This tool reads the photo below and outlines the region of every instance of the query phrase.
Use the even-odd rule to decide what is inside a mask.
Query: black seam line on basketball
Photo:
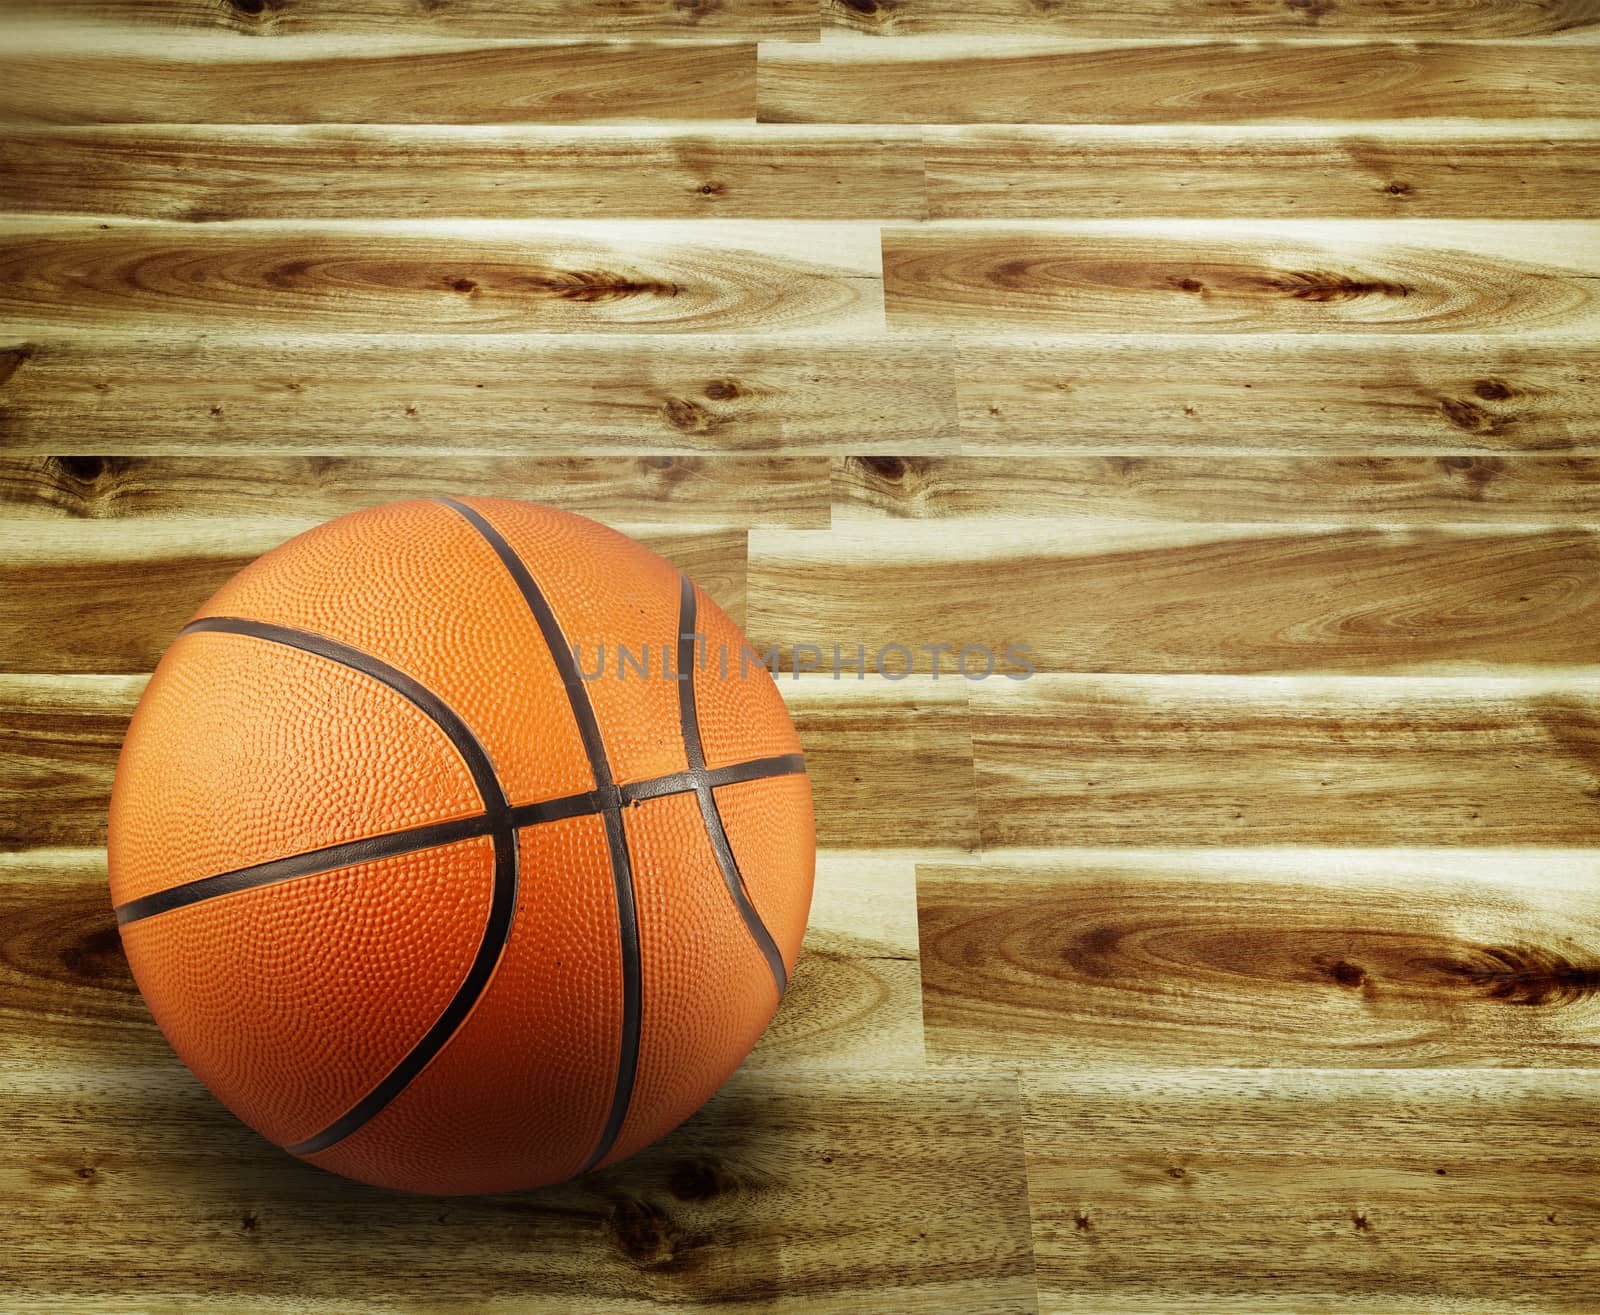
[[[328,873],[488,834],[493,824],[489,815],[481,813],[469,817],[391,832],[303,852],[192,881],[120,904],[114,911],[119,927],[175,909],[263,886]]]
[[[473,961],[448,1004],[423,1036],[365,1096],[321,1132],[284,1149],[300,1156],[328,1149],[361,1127],[388,1105],[429,1064],[473,1009],[494,973],[509,938],[518,896],[519,872],[517,834],[510,821],[509,802],[486,750],[463,720],[443,700],[409,676],[368,653],[318,634],[240,618],[212,617],[192,622],[182,633],[215,632],[245,635],[309,652],[366,674],[395,690],[436,723],[461,754],[482,798],[493,848],[494,868],[491,904]]]
[[[679,630],[676,668],[681,728],[691,779],[707,833],[727,890],[752,940],[766,961],[780,996],[786,989],[787,971],[781,954],[752,900],[725,830],[705,762],[699,726],[695,688],[695,629],[697,606],[695,587],[687,575],[680,572]]]
[[[324,1151],[355,1132],[385,1108],[420,1074],[463,1024],[486,989],[498,965],[514,919],[519,887],[519,845],[507,812],[497,815],[492,835],[495,867],[490,911],[473,962],[449,1003],[424,1035],[376,1085],[348,1111],[315,1136],[283,1148],[302,1157]]]
[[[193,881],[120,904],[114,910],[119,927],[185,906],[267,885],[282,883],[433,848],[490,833],[493,823],[489,814],[478,813],[470,817],[395,831],[306,851]],[[519,805],[510,808],[510,824],[518,829],[553,821],[599,813],[606,805],[595,790]],[[708,772],[713,787],[750,780],[804,773],[803,755],[785,755],[729,765]],[[613,788],[623,805],[695,790],[695,779],[682,771]]]
[[[469,522],[494,550],[521,593],[543,637],[562,682],[589,761],[604,822],[615,893],[623,987],[620,1053],[612,1100],[601,1135],[579,1172],[585,1172],[605,1157],[615,1143],[630,1104],[636,1075],[642,1010],[642,975],[636,903],[627,839],[620,812],[620,797],[613,783],[601,732],[574,654],[549,603],[522,558],[483,515],[464,503],[448,497],[439,499]]]

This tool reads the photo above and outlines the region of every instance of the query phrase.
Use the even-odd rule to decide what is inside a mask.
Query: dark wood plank
[[[941,219],[1096,219],[1114,216],[1294,218],[1300,216],[1356,218],[1589,219],[1600,217],[1600,135],[1592,123],[1388,124],[1355,131],[1316,126],[951,127],[926,128],[929,214]],[[49,177],[55,168],[46,160],[35,167]]]
[[[1600,1270],[1600,1213],[1590,1186],[1600,1165],[1588,1130],[1600,1114],[1592,1072],[1126,1072],[1106,1070],[1024,1079],[1030,1193],[1042,1310],[1110,1315],[1162,1312],[1264,1312],[1589,1311]]]
[[[1205,123],[1432,118],[1547,118],[1600,116],[1600,65],[1591,46],[1573,43],[1346,42],[1335,44],[1194,41],[1103,44],[1048,39],[985,43],[956,34],[894,42],[773,43],[760,48],[757,75],[757,114],[760,121],[779,123]]]
[[[1146,519],[1171,522],[1256,523],[1328,522],[1360,526],[1477,524],[1587,526],[1600,523],[1600,457],[1521,453],[1503,456],[1250,456],[1037,456],[1022,461],[993,456],[908,457],[866,456],[833,459],[833,515],[836,522],[977,517]],[[5,468],[0,465],[0,496],[4,496]]]
[[[494,218],[731,218],[794,219],[919,218],[925,212],[921,133],[912,129],[726,126],[699,128],[581,127],[577,128],[210,125],[134,125],[17,129],[0,138],[0,208],[21,212],[70,212],[196,222],[260,218],[345,219],[356,213],[422,219],[443,215]]]
[[[396,34],[496,38],[703,38],[759,37],[765,39],[816,40],[820,18],[814,0],[587,0],[581,7],[555,0],[365,0],[359,4],[334,4],[313,0],[0,0],[0,17],[78,25],[128,25],[184,31],[211,29],[253,37],[316,34],[392,37]]]
[[[1600,1036],[1588,1021],[1600,983],[1600,850],[1268,850],[1066,851],[962,867],[918,866],[918,905],[928,1052],[934,1063],[963,1066],[1054,1067],[1583,1067],[1600,1061]]]
[[[1549,342],[1451,335],[1307,337],[1286,334],[1224,337],[1083,335],[1059,338],[971,339],[960,344],[957,370],[963,448],[969,451],[1033,456],[1053,448],[1122,455],[1244,452],[1480,455],[1537,450],[1595,450],[1600,444],[1600,351],[1586,338]]]
[[[292,453],[576,454],[889,451],[955,451],[956,418],[952,345],[924,339],[875,340],[869,352],[847,337],[768,340],[740,336],[310,335],[202,339],[144,334],[114,338],[35,335],[0,343],[0,439],[10,451],[41,454]]]
[[[376,222],[357,226],[262,222],[213,226],[39,217],[0,222],[0,313],[24,324],[141,333],[162,329],[498,333],[849,332],[882,327],[877,233],[865,226],[625,221],[586,225],[541,221]]]
[[[1593,0],[1344,0],[1186,0],[1099,0],[1069,4],[1040,0],[823,0],[823,17],[833,25],[872,35],[895,36],[919,33],[964,32],[987,37],[1072,36],[1191,39],[1196,36],[1389,37],[1429,36],[1452,39],[1542,36],[1594,27],[1600,20],[1600,6]],[[101,5],[107,0],[73,0]]]
[[[132,521],[0,521],[0,671],[33,672],[128,673],[149,671],[186,621],[214,591],[257,556],[320,520],[265,516],[229,518],[154,517]],[[740,530],[646,527],[637,528],[634,536],[687,572],[739,623],[745,612],[745,534]]]
[[[0,121],[23,124],[126,123],[401,123],[405,124],[580,123],[665,118],[679,120],[751,120],[755,105],[755,48],[751,45],[692,43],[484,43],[361,38],[242,44],[233,38],[185,39],[180,33],[136,38],[115,31],[98,41],[20,40],[0,55]]]
[[[781,1303],[790,1310],[838,1310],[865,1289],[909,1313],[962,1311],[1023,1315],[1035,1305],[1016,1078],[1009,1076],[891,1073],[741,1074],[685,1125],[633,1160],[568,1185],[515,1195],[439,1199],[375,1190],[298,1163],[238,1123],[191,1078],[154,1035],[144,1063],[112,1062],[95,1028],[87,1027],[46,1066],[36,1064],[26,1038],[8,1035],[0,1052],[0,1085],[17,1134],[0,1153],[0,1186],[11,1203],[0,1222],[8,1269],[8,1304],[17,1312],[159,1309],[178,1291],[207,1306],[258,1315],[287,1306],[320,1315],[359,1306],[422,1314],[465,1303],[530,1310],[583,1309],[625,1315],[663,1305],[689,1311]]]
[[[1591,332],[1600,321],[1600,225],[1432,221],[1148,221],[894,227],[884,229],[884,296],[890,329],[1130,333],[1134,332],[1463,333]]]
[[[1587,846],[1593,843],[1596,800],[1600,798],[1600,676],[1594,666],[1551,678],[1422,678],[1038,677],[1022,683],[983,682],[970,693],[981,837],[986,848],[1113,845],[1528,846]]]
[[[978,847],[972,748],[964,690],[918,678],[867,684],[786,677],[779,682],[802,740],[814,794],[819,845],[835,849],[957,851]],[[104,844],[106,812],[118,749],[145,680],[141,675],[0,675],[0,723],[13,731],[0,760],[0,847],[96,846]],[[188,615],[186,610],[171,623],[113,615],[97,624],[135,629],[121,649],[110,643],[62,652],[73,636],[36,641],[32,649],[7,660],[14,666],[63,656],[85,665],[152,664]],[[714,598],[724,599],[709,571],[693,571]],[[889,791],[885,781],[916,781],[914,791]],[[904,986],[902,969],[888,969]]]
[[[399,456],[331,457],[242,455],[222,460],[204,457],[0,457],[0,507],[7,518],[108,520],[173,515],[204,519],[279,515],[291,505],[296,516],[331,518],[380,503],[410,498],[484,492],[553,505],[612,523],[686,522],[740,529],[759,524],[825,528],[830,518],[828,457],[726,456],[722,457],[536,458],[460,456],[446,464],[433,457]]]
[[[1000,660],[1008,645],[1029,645],[1034,669],[1047,672],[1206,673],[1383,672],[1485,673],[1495,665],[1561,667],[1595,662],[1594,629],[1600,622],[1600,537],[1594,527],[1516,530],[1486,527],[1352,528],[1313,524],[1239,525],[995,519],[966,521],[958,534],[939,520],[843,525],[825,531],[750,531],[749,636],[760,646],[806,642],[862,644],[879,665],[902,670],[906,657],[884,649],[895,643],[914,649],[913,670],[932,672],[936,656],[924,646],[947,645],[938,659],[946,679],[956,679],[957,654],[966,646],[986,646],[995,656],[995,679],[1024,672],[1022,660]],[[981,676],[986,658],[975,651],[970,669]]]

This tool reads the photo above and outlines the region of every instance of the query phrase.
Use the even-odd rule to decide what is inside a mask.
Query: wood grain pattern
[[[1364,526],[1472,523],[1539,526],[1600,524],[1600,459],[1564,454],[1519,454],[1504,457],[1262,456],[1243,461],[1187,456],[1045,456],[1018,463],[977,456],[923,457],[859,456],[834,460],[832,514],[836,523],[894,518],[930,519],[1014,517],[1021,519],[1103,518],[1206,523],[1267,523],[1320,522]],[[6,469],[0,465],[0,496],[4,496]]]
[[[16,220],[0,224],[0,313],[15,321],[50,328],[225,330],[244,327],[380,333],[397,330],[479,333],[864,331],[882,323],[877,245],[872,231],[843,224],[794,229],[728,220],[716,226],[561,225],[537,221],[378,222],[358,228],[265,222],[196,227],[154,221]]]
[[[1598,1220],[1589,1185],[1598,1166],[1588,1128],[1596,1114],[1593,1073],[1222,1072],[1202,1070],[1142,1074],[1102,1071],[1025,1078],[1025,1124],[1041,1311],[1124,1314],[1180,1308],[1196,1312],[1366,1311],[1579,1312],[1592,1307],[1592,1244]]]
[[[1600,22],[1600,7],[1592,0],[1356,0],[1104,0],[1069,4],[1028,0],[823,0],[823,15],[834,25],[874,36],[899,36],[925,32],[968,32],[988,38],[1044,35],[1143,38],[1155,37],[1190,38],[1199,35],[1327,37],[1375,36],[1474,39],[1539,36],[1590,29]],[[71,0],[76,4],[105,5],[108,0]]]
[[[726,124],[665,132],[646,127],[456,127],[203,125],[109,126],[15,129],[0,140],[0,208],[18,212],[72,212],[196,222],[260,218],[341,219],[355,210],[398,218],[776,218],[825,220],[922,216],[925,211],[921,133],[909,129],[803,126],[775,129]],[[1557,165],[1575,155],[1553,148],[1533,155],[1533,164]]]
[[[803,1291],[836,1307],[864,1284],[909,1313],[958,1309],[1016,1315],[1035,1309],[1016,1079],[1009,1075],[901,1074],[742,1074],[691,1121],[623,1169],[538,1194],[449,1200],[385,1193],[326,1175],[239,1131],[236,1122],[169,1056],[159,1063],[108,1066],[94,1030],[83,1029],[77,1045],[41,1072],[26,1047],[7,1039],[0,1077],[19,1137],[0,1152],[0,1185],[18,1205],[7,1221],[18,1237],[44,1238],[52,1221],[75,1217],[89,1260],[66,1274],[53,1262],[48,1241],[13,1250],[8,1259],[10,1302],[18,1313],[120,1302],[123,1309],[158,1309],[176,1289],[247,1312],[348,1310],[351,1301],[386,1304],[396,1272],[407,1271],[406,1300],[414,1309],[444,1309],[465,1289],[506,1293],[520,1310],[632,1313],[659,1304],[707,1308],[759,1292]],[[344,1232],[359,1227],[369,1265],[353,1270]],[[417,1238],[439,1247],[437,1261],[416,1265]],[[87,1137],[60,1117],[70,1108],[93,1132]],[[942,1190],[953,1177],[975,1177],[959,1194]],[[182,1217],[159,1203],[183,1199]]]
[[[1257,218],[1355,218],[1592,219],[1600,216],[1600,137],[1592,123],[1555,121],[1536,124],[1386,124],[1368,129],[1331,131],[1319,126],[993,126],[929,127],[924,143],[929,215],[937,219],[1040,219],[1126,217],[1210,217],[1222,212]]]
[[[1600,321],[1600,226],[1584,223],[1468,224],[1445,221],[1280,221],[1276,223],[1132,220],[1113,224],[1091,221],[1009,227],[959,224],[884,229],[884,296],[890,328],[928,331],[960,325],[1004,332],[1251,332],[1508,333],[1588,331]]]
[[[1593,851],[1482,850],[1442,859],[1436,851],[1318,850],[1087,850],[958,866],[918,865],[918,902],[928,1056],[940,1065],[1046,1067],[1594,1067],[1600,1056],[1600,895],[1600,857]]]
[[[904,521],[890,538],[869,524],[842,523],[831,531],[750,532],[751,642],[789,646],[819,633],[876,655],[893,643],[913,648],[912,669],[932,673],[936,660],[951,680],[962,648],[982,645],[995,654],[995,679],[1014,684],[1025,664],[1000,659],[1008,645],[1029,645],[1033,668],[1043,672],[1250,673],[1305,672],[1484,672],[1494,663],[1558,668],[1594,662],[1593,627],[1600,622],[1600,540],[1594,527],[1515,530],[1483,527],[1353,528],[1323,524],[1181,524],[1085,519],[1068,523],[969,518],[958,535],[937,520]],[[971,670],[982,676],[986,658],[975,651]],[[902,670],[907,658],[890,653],[885,664]]]
[[[57,522],[47,526],[26,519],[0,520],[0,671],[103,673],[148,672],[183,625],[211,594],[254,557],[318,523],[318,519],[263,516],[233,520],[150,517],[122,524],[115,521]],[[737,529],[635,529],[634,536],[695,576],[737,622],[744,612],[745,541]]]
[[[1600,1289],[1596,1124],[1600,1059],[1600,0],[13,0],[0,0],[0,1115],[0,1306],[7,1315],[647,1315],[1578,1315]],[[658,1147],[602,1174],[541,1192],[448,1201],[384,1194],[306,1168],[239,1125],[181,1068],[133,989],[104,891],[105,816],[118,749],[150,668],[186,618],[236,568],[305,527],[379,500],[452,492],[531,497],[599,517],[667,555],[772,651],[808,762],[821,847],[807,942],[776,1020],[723,1093]],[[956,650],[977,643],[1020,679],[962,679]]]
[[[761,122],[892,123],[1221,123],[1474,117],[1498,119],[1600,116],[1600,63],[1589,45],[1419,42],[1118,42],[1010,40],[985,46],[956,35],[905,38],[896,42],[774,43],[761,46],[757,74],[757,116]]]
[[[297,489],[296,514],[328,519],[390,500],[449,495],[465,488],[494,487],[504,496],[554,504],[599,519],[620,523],[683,518],[735,528],[757,524],[823,527],[830,521],[828,458],[757,455],[714,461],[694,457],[562,458],[463,457],[444,465],[432,459],[403,455],[362,457],[242,457],[225,462],[199,457],[0,457],[0,505],[14,518],[107,520],[175,514],[202,517],[274,516],[280,510],[283,487]]]
[[[1388,677],[1054,676],[1019,683],[982,682],[969,695],[980,836],[985,848],[1120,845],[1269,846],[1587,846],[1592,845],[1600,782],[1600,676],[1591,668],[1547,677],[1397,678]],[[1464,873],[1460,859],[1442,859]]]
[[[798,681],[786,677],[779,683],[796,723],[813,783],[820,845],[852,851],[904,850],[908,834],[916,838],[915,852],[937,858],[975,849],[978,843],[972,743],[964,691],[915,676],[893,687],[879,680],[862,686],[813,677]],[[117,752],[145,680],[145,675],[59,674],[60,660],[51,674],[16,674],[0,677],[0,722],[13,730],[0,763],[0,786],[9,808],[0,817],[0,845],[12,849],[103,846],[106,815]],[[170,626],[148,621],[120,655],[109,643],[81,665],[151,666],[187,617],[186,611]],[[885,990],[903,1001],[904,969],[886,967],[886,982],[849,986],[877,998]],[[893,935],[878,937],[891,947],[863,954],[893,960],[913,936],[903,917]],[[917,791],[891,795],[881,784],[890,779],[915,779]],[[912,890],[910,867],[903,861],[898,869],[901,891]],[[857,936],[884,917],[881,908],[854,930]],[[880,876],[892,884],[894,868]]]
[[[399,30],[419,35],[462,36],[508,39],[537,37],[716,38],[750,37],[815,40],[820,26],[817,6],[809,0],[591,0],[579,7],[552,0],[433,0],[366,0],[359,4],[331,4],[321,0],[67,0],[0,0],[0,17],[67,23],[147,26],[181,30],[212,29],[245,35],[277,37],[304,34],[359,34],[386,38]]]
[[[1545,343],[1469,335],[1231,335],[1084,335],[968,340],[958,347],[958,401],[963,449],[975,453],[1032,457],[1055,448],[1109,454],[1275,453],[1484,455],[1539,450],[1591,451],[1600,445],[1600,351],[1586,338]]]
[[[749,452],[954,451],[958,443],[952,347],[916,337],[878,341],[869,355],[849,338],[676,335],[288,335],[223,337],[141,333],[124,337],[35,335],[0,343],[0,438],[9,450],[39,454],[250,453],[371,454],[403,449],[420,454],[640,454]]]
[[[266,45],[168,34],[149,39],[120,33],[102,41],[18,43],[0,55],[0,122],[27,124],[116,123],[353,123],[480,124],[508,122],[575,123],[637,121],[659,116],[683,120],[751,119],[755,105],[755,51],[752,45],[692,43],[664,44],[573,42],[527,43],[351,39],[343,41],[282,39]]]

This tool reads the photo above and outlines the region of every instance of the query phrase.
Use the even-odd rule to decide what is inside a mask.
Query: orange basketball
[[[381,1186],[435,1193],[496,1192],[554,1182],[631,1155],[687,1118],[729,1077],[772,1018],[805,933],[815,863],[811,797],[797,738],[775,685],[727,616],[669,563],[629,538],[584,518],[519,501],[452,498],[391,504],[337,519],[289,541],[240,572],[202,608],[162,659],[134,716],[118,766],[110,816],[109,879],[126,954],[151,1012],[183,1061],[242,1120],[289,1151],[329,1170]]]

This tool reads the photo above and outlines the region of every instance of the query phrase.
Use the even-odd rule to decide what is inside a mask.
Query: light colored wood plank
[[[1067,850],[959,866],[917,866],[925,1018],[930,1058],[940,1065],[1040,1069],[1060,1066],[1425,1067],[1593,1067],[1600,1058],[1600,1032],[1594,1025],[1600,990],[1600,850],[1330,850]]]
[[[814,0],[589,0],[580,6],[549,0],[366,0],[359,4],[334,5],[313,0],[0,0],[0,18],[63,24],[122,24],[192,31],[210,28],[253,37],[307,34],[355,34],[389,38],[396,34],[496,38],[721,38],[757,36],[767,39],[816,40],[820,17]]]
[[[314,225],[265,221],[213,226],[37,217],[0,220],[0,314],[31,327],[149,330],[295,329],[364,332],[532,333],[857,332],[882,328],[883,317],[877,234],[866,225],[782,225],[750,221],[561,223],[556,221],[379,221]]]
[[[834,458],[832,485],[834,522],[1011,517],[1023,519],[1075,517],[1213,523],[1333,523],[1363,526],[1482,524],[1600,526],[1600,457],[1522,453],[1503,457],[1245,456],[1038,456],[1022,464],[991,456],[912,457],[858,456]],[[5,497],[5,467],[0,464],[0,497]]]
[[[636,122],[654,120],[750,120],[755,108],[755,49],[752,45],[689,43],[412,41],[392,38],[285,38],[266,43],[172,33],[147,35],[119,32],[77,41],[50,29],[41,38],[19,35],[0,56],[0,121],[16,124],[131,123],[376,123],[443,124]]]
[[[775,456],[588,458],[460,457],[445,464],[432,457],[264,457],[243,455],[223,463],[198,457],[0,457],[0,505],[7,520],[122,519],[174,515],[201,519],[279,515],[287,504],[305,518],[330,518],[384,502],[420,497],[480,493],[559,505],[563,510],[615,522],[713,525],[740,529],[757,524],[824,528],[830,521],[828,458]]]
[[[1600,352],[1587,337],[1547,343],[1496,337],[1437,335],[1293,336],[1078,335],[1058,338],[973,338],[959,344],[957,372],[963,447],[970,452],[1033,454],[1055,449],[1123,455],[1242,452],[1491,455],[1503,452],[1600,449]]]
[[[1066,4],[1056,0],[836,0],[823,0],[823,18],[836,26],[871,35],[899,36],[927,32],[967,32],[992,38],[1045,35],[1191,39],[1200,35],[1224,36],[1435,37],[1451,39],[1541,36],[1590,28],[1600,21],[1600,7],[1592,0],[1358,0],[1106,0]]]
[[[685,1125],[636,1158],[568,1185],[514,1196],[433,1198],[370,1189],[297,1162],[236,1122],[155,1039],[146,1063],[108,1066],[87,1026],[45,1066],[25,1038],[8,1034],[0,1047],[0,1086],[16,1133],[0,1152],[0,1187],[10,1204],[0,1224],[8,1261],[8,1304],[21,1315],[50,1310],[145,1312],[201,1307],[259,1314],[288,1307],[318,1315],[360,1308],[421,1315],[467,1306],[495,1314],[585,1311],[633,1315],[664,1307],[703,1312],[748,1304],[779,1312],[847,1311],[865,1289],[892,1311],[1024,1315],[1035,1310],[1016,1077],[1009,1075],[878,1073],[741,1073]]]
[[[1591,333],[1600,323],[1600,225],[1584,222],[1126,220],[996,225],[958,223],[884,229],[884,293],[889,326],[899,331],[1176,332]]]
[[[1114,1070],[1024,1078],[1030,1192],[1042,1312],[1129,1315],[1165,1312],[1458,1312],[1462,1315],[1588,1311],[1600,1271],[1600,1217],[1590,1185],[1600,1165],[1588,1130],[1600,1114],[1594,1072],[1239,1072],[1192,1070],[1138,1074]]]
[[[345,219],[359,213],[398,218],[731,218],[796,219],[919,218],[925,213],[921,134],[913,128],[761,127],[726,124],[707,128],[430,126],[126,125],[17,129],[0,138],[0,207],[17,212],[71,212],[195,222],[262,218]]]
[[[191,518],[177,515],[126,521],[52,522],[0,519],[0,671],[35,672],[124,673],[149,671],[184,624],[212,593],[258,555],[320,522],[319,518],[265,515],[231,518]],[[739,623],[744,617],[745,533],[739,530],[619,525],[684,570]]]
[[[952,345],[920,338],[873,339],[870,352],[848,338],[669,335],[300,335],[205,337],[41,336],[0,343],[0,439],[10,451],[44,454],[293,453],[581,454],[955,450],[956,417]]]
[[[1137,125],[1120,127],[967,126],[926,128],[929,212],[933,218],[998,220],[1127,217],[1386,218],[1600,219],[1600,126],[1593,123],[1452,123],[1388,124],[1370,127]],[[32,168],[49,179],[57,167],[46,158]]]
[[[917,947],[914,860],[910,857],[824,852],[819,858],[817,891],[803,952],[778,1014],[747,1062],[746,1069],[921,1070],[924,1066]],[[75,1029],[95,1028],[97,1050],[116,1066],[139,1067],[166,1049],[129,973],[112,916],[103,849],[54,848],[0,854],[0,923],[7,927],[0,963],[0,1013],[12,1035],[44,1050],[55,1042],[71,1047]]]
[[[963,33],[876,41],[763,44],[757,67],[757,117],[772,123],[1219,123],[1427,118],[1600,117],[1600,66],[1590,45],[1569,43],[1323,42],[1103,42],[1025,39],[979,44]]]
[[[1379,672],[1485,673],[1505,663],[1554,668],[1595,662],[1594,627],[1600,624],[1600,535],[1594,528],[1522,529],[1466,526],[1370,529],[1311,524],[1208,524],[997,518],[964,520],[958,534],[941,521],[842,522],[830,531],[750,531],[748,635],[760,647],[801,643],[864,645],[870,661],[900,671],[907,657],[886,648],[895,643],[914,650],[913,670],[932,672],[936,655],[925,646],[946,645],[938,660],[945,679],[956,682],[959,650],[984,645],[994,654],[994,682],[1025,673],[1027,662],[1002,657],[1009,645],[1029,645],[1033,669],[1048,672],[1248,673]],[[969,654],[969,673],[983,676],[985,654]]]
[[[818,838],[823,848],[878,851],[915,849],[935,857],[978,847],[972,747],[964,691],[919,677],[862,684],[812,677],[797,681],[787,676],[778,681],[795,721],[805,753],[814,795]],[[42,674],[0,675],[0,723],[12,733],[0,755],[0,848],[102,846],[116,755],[145,679],[142,675]],[[187,616],[187,611],[170,625],[112,615],[100,625],[122,625],[134,633],[119,643],[68,650],[76,636],[42,639],[8,663],[64,666],[61,656],[85,666],[151,666]],[[895,960],[904,948],[904,934],[874,933],[876,940],[901,946],[883,953]],[[906,969],[886,967],[896,999],[907,984]],[[889,791],[884,782],[915,780],[914,791]],[[866,925],[877,926],[885,915],[877,910]],[[910,871],[898,869],[909,890]],[[711,572],[694,572],[702,584]]]
[[[783,1006],[746,1063],[746,1068],[797,1067],[836,1069],[924,1069],[925,1063],[917,924],[916,856],[858,850],[823,850],[818,854],[814,896],[801,958],[785,992]]]
[[[982,842],[987,847],[1041,848],[1084,845],[1591,846],[1600,795],[1600,667],[1544,677],[1415,678],[1062,676],[977,684],[969,694]]]

